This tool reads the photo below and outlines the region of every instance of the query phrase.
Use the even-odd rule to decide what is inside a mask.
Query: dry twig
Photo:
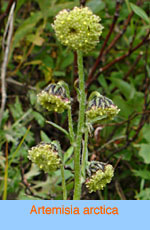
[[[13,21],[15,5],[15,2],[14,2],[11,7],[8,19],[5,30],[3,40],[2,46],[4,50],[4,58],[1,69],[1,76],[2,92],[2,100],[0,114],[0,126],[2,120],[3,114],[5,107],[7,95],[6,94],[6,82],[5,78],[6,76],[6,72],[8,60],[9,53],[11,40],[13,31]],[[5,46],[5,39],[6,41],[6,49]],[[7,35],[7,40],[6,38]]]

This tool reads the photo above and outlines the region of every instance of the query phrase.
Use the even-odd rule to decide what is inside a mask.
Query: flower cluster
[[[104,116],[104,117],[108,119],[112,119],[115,115],[117,115],[120,110],[113,102],[113,101],[97,92],[95,92],[95,96],[90,100],[89,99],[88,107],[86,113],[88,120],[93,119]]]
[[[64,45],[65,45],[74,50],[79,50],[84,52],[87,53],[93,49],[99,41],[99,36],[100,36],[102,32],[103,26],[99,23],[101,19],[97,16],[93,14],[91,10],[87,7],[82,8],[84,7],[78,8],[80,7],[74,7],[74,9],[70,11],[68,10],[64,10],[60,11],[55,20],[53,26],[54,29],[57,37],[60,42]]]
[[[33,163],[37,164],[39,168],[44,170],[46,172],[54,171],[59,168],[60,168],[61,162],[61,160],[59,156],[58,149],[57,145],[55,143],[51,142],[52,143],[40,143],[40,144],[36,146],[31,148],[28,152],[28,157]]]
[[[88,170],[89,172],[90,170],[90,176],[86,181],[86,186],[91,194],[91,192],[96,192],[98,190],[103,190],[107,183],[110,183],[112,178],[114,175],[114,170],[112,166],[112,165],[99,162],[91,162],[90,166]]]
[[[49,84],[42,92],[37,95],[39,103],[45,108],[49,111],[54,111],[60,113],[64,112],[64,110],[68,109],[70,105],[70,101],[68,97],[67,99],[66,92],[65,88],[61,85],[61,84],[57,83],[58,84]]]

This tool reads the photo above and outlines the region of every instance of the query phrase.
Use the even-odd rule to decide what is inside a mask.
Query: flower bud
[[[61,160],[59,156],[58,149],[57,145],[52,142],[50,143],[40,143],[40,144],[36,146],[31,148],[28,152],[28,157],[33,163],[37,164],[39,168],[43,170],[47,173],[47,172],[54,171],[59,168],[60,168],[61,162]]]
[[[88,107],[86,113],[87,117],[89,120],[92,119],[100,118],[104,116],[104,118],[111,119],[116,115],[117,115],[120,110],[113,102],[113,101],[97,92],[93,92],[96,94],[95,95],[88,103]]]
[[[114,170],[112,166],[113,165],[107,164],[100,162],[94,161],[96,162],[91,162],[91,163],[88,169],[88,173],[90,177],[86,180],[86,186],[91,194],[91,192],[96,192],[98,190],[103,190],[107,183],[110,183],[112,178],[114,175]]]
[[[54,111],[60,113],[64,112],[64,110],[68,109],[70,105],[70,101],[68,97],[67,99],[66,92],[65,88],[62,85],[58,83],[59,84],[49,84],[42,92],[37,95],[39,103],[45,108],[49,111]]]
[[[53,27],[55,31],[57,37],[60,42],[64,45],[65,45],[74,50],[79,50],[84,52],[87,53],[93,49],[99,41],[99,36],[100,36],[102,32],[103,26],[99,23],[101,19],[97,16],[93,14],[91,10],[87,7],[74,7],[74,9],[70,11],[64,10],[60,11],[58,15],[56,17],[54,21]]]

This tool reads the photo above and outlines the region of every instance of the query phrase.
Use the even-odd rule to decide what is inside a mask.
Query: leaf
[[[61,71],[54,71],[53,74],[53,76],[60,77],[64,77],[65,76],[65,72]]]
[[[135,14],[136,14],[149,24],[150,24],[150,19],[144,10],[138,6],[132,3],[130,3],[130,5]]]
[[[121,93],[123,93],[126,98],[126,99],[133,98],[136,91],[134,87],[128,83],[122,80],[123,79],[114,78],[109,79],[116,85],[114,86],[116,86],[120,89]]]
[[[3,126],[7,121],[9,117],[9,111],[10,110],[6,109],[3,114],[1,125],[3,128]]]
[[[37,96],[36,92],[31,90],[31,92],[30,90],[28,94],[29,96],[31,105],[35,105],[37,101]]]
[[[61,69],[65,69],[65,68],[73,63],[74,57],[72,52],[68,53],[65,54],[63,60],[62,58]]]
[[[78,0],[74,0],[73,2],[66,2],[58,4],[57,4],[54,6],[50,7],[48,11],[47,10],[47,15],[45,16],[50,17],[51,17],[55,16],[58,12],[64,9],[71,9],[75,6],[78,5]]]
[[[34,61],[27,62],[23,65],[25,66],[30,65],[41,65],[42,63],[42,61],[40,60],[32,60]]]
[[[32,31],[33,31],[33,29],[37,23],[42,17],[42,13],[38,11],[36,13],[32,13],[31,16],[26,19],[21,25],[16,32],[13,38],[13,50],[17,45],[18,47],[19,42],[23,39]]]
[[[149,124],[145,124],[143,128],[143,136],[150,144],[150,125]]]
[[[45,122],[45,118],[38,112],[34,111],[32,113],[35,119],[41,127],[43,127]]]
[[[73,152],[73,148],[74,149],[72,145],[69,149],[68,147],[68,150],[65,152],[64,157],[64,163],[70,158]]]
[[[25,2],[27,0],[19,0],[16,5],[15,15],[16,14],[17,14],[18,11]]]
[[[50,139],[44,131],[41,131],[40,133],[41,139],[42,141],[47,143],[51,143],[51,140]]]
[[[90,0],[89,2],[88,0],[87,6],[96,14],[100,11],[104,9],[105,7],[105,5],[103,1],[101,0],[96,1],[98,0]]]
[[[43,17],[46,17],[48,12],[50,9],[51,2],[48,0],[36,0],[38,3],[43,15]]]
[[[38,166],[35,165],[37,164],[32,164],[31,168],[29,172],[25,174],[25,177],[27,180],[32,178],[32,177],[36,176],[40,174],[40,168],[39,170]]]
[[[150,200],[150,188],[145,188],[147,189],[143,190],[138,194],[136,196],[137,199],[146,200]]]
[[[118,107],[120,109],[119,116],[126,117],[127,118],[131,113],[131,108],[127,103],[120,95],[117,95],[113,97],[113,100],[114,102]]]
[[[36,0],[38,3],[40,7],[42,14],[44,18],[51,17],[55,16],[58,12],[64,9],[70,9],[77,5],[78,3],[78,1],[76,0],[72,2],[66,2],[58,4],[53,5],[55,4],[53,3],[49,0]]]
[[[46,66],[44,67],[42,65],[42,68],[48,67],[53,68],[54,68],[54,62],[52,58],[52,56],[51,58],[48,54],[47,56],[42,57],[42,63]]]
[[[10,156],[11,157],[9,161],[8,167],[10,167],[11,164],[19,151],[23,144],[28,134],[31,127],[29,126],[24,135],[16,149]]]
[[[146,180],[150,180],[150,171],[146,170],[133,170],[134,175],[138,177],[142,177],[141,178]]]
[[[41,37],[40,38],[39,34],[33,35],[35,34],[30,34],[32,35],[28,35],[27,40],[38,46],[42,46],[42,44],[43,44],[45,40]]]
[[[150,144],[141,144],[141,148],[139,152],[139,155],[143,158],[145,163],[148,164],[150,163]]]
[[[104,87],[104,89],[108,95],[110,92],[106,79],[101,73],[99,77],[98,76],[98,81],[102,87],[103,89]]]
[[[65,170],[64,174],[65,178],[65,180],[67,180],[72,177],[73,177],[73,175],[70,170]],[[59,173],[58,176],[57,184],[61,183],[62,180],[61,177],[60,175],[59,177],[60,171],[56,171]]]
[[[17,96],[16,99],[15,104],[13,104],[9,105],[12,115],[14,119],[15,120],[19,119],[23,114],[22,105],[20,102],[19,98]]]

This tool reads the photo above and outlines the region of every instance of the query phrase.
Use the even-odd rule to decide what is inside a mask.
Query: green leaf
[[[43,15],[43,17],[46,17],[48,12],[50,9],[51,1],[47,0],[36,0],[38,3]]]
[[[115,85],[116,86],[117,86],[121,92],[122,93],[123,93],[126,98],[126,99],[130,99],[134,97],[135,93],[136,92],[134,87],[128,83],[120,79],[116,78],[112,78],[110,79]]]
[[[150,19],[144,10],[138,6],[132,3],[130,3],[130,5],[135,14],[136,14],[149,24],[150,24]]]
[[[3,126],[7,121],[9,117],[9,111],[10,110],[6,109],[3,114],[1,125],[3,128]]]
[[[74,57],[72,52],[68,53],[65,53],[64,57],[61,62],[61,69],[65,69],[65,68],[73,63]]]
[[[141,178],[146,180],[150,180],[150,171],[146,170],[133,170],[134,175],[138,177],[142,177]]]
[[[143,128],[143,136],[150,144],[150,125],[149,124],[145,124]]]
[[[25,2],[27,0],[19,0],[16,5],[15,15],[16,15],[18,11],[22,6]]]
[[[99,77],[98,76],[98,81],[102,87],[103,89],[104,87],[104,89],[108,95],[110,92],[106,79],[101,73]]]
[[[65,153],[64,156],[64,163],[70,158],[73,153],[73,149],[74,149],[72,145]]]
[[[31,92],[30,90],[28,94],[29,94],[30,101],[32,105],[35,105],[37,101],[37,96],[36,92],[31,90]]]
[[[51,140],[50,139],[44,131],[42,131],[40,132],[41,138],[42,141],[47,143],[51,143]]]
[[[119,116],[126,117],[127,118],[131,113],[131,108],[123,98],[119,95],[115,95],[113,98],[114,103],[117,105],[120,110],[119,115]]]
[[[41,37],[40,36],[39,34],[31,34],[27,36],[27,40],[34,44],[38,46],[42,46],[42,44],[43,44],[45,40]]]
[[[19,98],[17,96],[16,99],[15,104],[13,104],[9,105],[12,115],[14,119],[15,120],[19,119],[23,114],[22,105],[20,102]]]
[[[36,164],[32,164],[30,170],[30,171],[25,174],[25,177],[27,180],[32,178],[32,177],[36,176],[40,174],[40,170]]]
[[[98,0],[90,0],[89,2],[88,0],[87,6],[96,14],[100,11],[104,9],[105,7],[105,3],[101,0],[96,1]]]
[[[45,122],[45,118],[38,112],[34,111],[32,113],[35,119],[41,127],[43,127]]]
[[[58,77],[65,77],[66,73],[65,75],[65,72],[61,71],[54,71],[53,74],[53,76]]]
[[[150,144],[141,144],[141,148],[139,152],[139,155],[143,158],[145,163],[148,164],[150,163]]]
[[[53,3],[49,0],[36,0],[38,3],[40,7],[42,14],[44,18],[51,17],[55,16],[58,12],[64,9],[70,9],[77,5],[78,3],[78,1],[76,0],[72,2],[66,2],[58,4],[53,5],[55,4]]]
[[[26,1],[27,0],[19,0],[16,5],[15,15],[17,15],[18,10],[19,10]]]
[[[147,189],[143,190],[138,194],[136,196],[137,199],[146,200],[150,200],[150,188],[145,188]]]
[[[36,13],[32,13],[31,16],[26,19],[21,25],[16,32],[13,38],[13,50],[17,45],[18,47],[19,42],[27,36],[25,35],[27,35],[31,32],[33,32],[33,29],[37,23],[42,17],[42,13],[38,11]]]

